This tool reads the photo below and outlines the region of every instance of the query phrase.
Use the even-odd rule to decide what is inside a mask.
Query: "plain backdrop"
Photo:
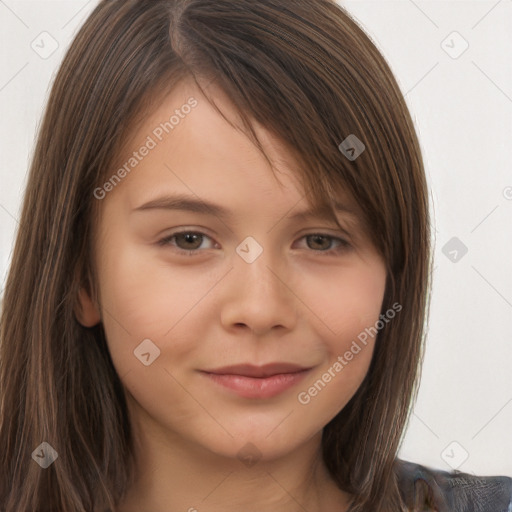
[[[512,475],[512,165],[512,68],[509,61],[512,48],[512,4],[511,0],[489,1],[359,1],[341,2],[366,31],[391,65],[411,110],[423,150],[431,192],[435,239],[435,261],[431,314],[420,391],[399,457],[446,470],[456,470],[483,475]],[[43,109],[56,71],[76,31],[97,4],[97,0],[34,1],[0,0],[0,149],[0,292],[8,267],[29,163]]]

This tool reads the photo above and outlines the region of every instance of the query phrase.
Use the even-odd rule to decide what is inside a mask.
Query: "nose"
[[[227,277],[228,281],[223,288],[224,292],[221,308],[221,322],[226,329],[249,329],[255,336],[262,337],[273,330],[285,332],[294,328],[297,321],[297,298],[294,293],[291,275],[286,270],[282,261],[278,262],[275,258],[270,258],[269,251],[264,251],[253,263],[248,263],[241,258],[236,257],[234,261],[234,268]]]

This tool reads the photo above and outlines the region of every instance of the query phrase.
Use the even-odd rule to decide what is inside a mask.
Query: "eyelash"
[[[341,238],[326,234],[320,233],[311,233],[300,238],[317,237],[325,238],[339,242],[338,248],[332,249],[312,251],[320,253],[323,256],[327,256],[336,255],[346,251],[352,247],[347,241]],[[194,231],[180,231],[182,232],[177,232],[165,237],[157,242],[159,246],[165,247],[172,245],[171,242],[176,236],[189,234],[190,235],[197,235],[211,239],[212,238],[203,233]],[[188,251],[175,247],[174,250],[179,254],[188,257],[198,256],[203,250],[197,249]]]

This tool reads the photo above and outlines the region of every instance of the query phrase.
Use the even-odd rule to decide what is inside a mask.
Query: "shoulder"
[[[512,512],[512,478],[505,476],[478,476],[458,471],[445,471],[402,460],[396,458],[395,465],[395,474],[397,475],[399,488],[405,503],[409,506],[420,504],[427,504],[439,512]]]

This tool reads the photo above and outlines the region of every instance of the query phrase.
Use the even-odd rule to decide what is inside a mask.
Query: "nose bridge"
[[[282,296],[284,286],[278,276],[281,267],[273,251],[262,246],[253,237],[249,237],[237,247],[237,256],[235,264],[235,272],[240,283],[242,285],[240,290],[243,294],[245,299],[252,298],[255,300],[266,298],[271,301],[276,294]]]
[[[282,275],[283,266],[273,251],[267,250],[254,239],[249,237],[236,248],[237,254],[234,260],[234,269],[230,277],[232,284],[230,288],[229,299],[223,306],[223,321],[228,324],[245,324],[255,331],[262,332],[275,326],[279,325],[291,328],[295,321],[295,310],[294,297],[286,283],[286,277]]]

